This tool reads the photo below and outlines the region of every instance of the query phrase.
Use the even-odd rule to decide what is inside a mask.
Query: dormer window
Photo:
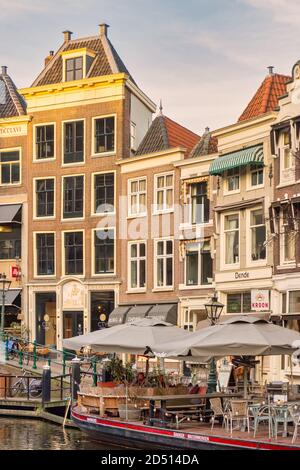
[[[82,48],[78,49],[73,49],[64,51],[61,53],[63,64],[63,81],[67,82],[70,81],[85,79],[88,75],[88,73],[96,55],[95,52],[87,48]]]
[[[83,78],[83,57],[77,57],[75,58],[71,58],[66,60],[66,81],[79,80]]]

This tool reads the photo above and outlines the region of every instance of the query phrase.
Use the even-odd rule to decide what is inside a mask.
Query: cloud
[[[239,3],[243,3],[248,5],[269,15],[271,15],[271,19],[275,22],[288,24],[299,25],[300,7],[299,0],[238,0]]]

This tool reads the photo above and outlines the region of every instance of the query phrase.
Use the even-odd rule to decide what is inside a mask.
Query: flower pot
[[[131,404],[127,404],[127,413],[126,410],[126,404],[119,404],[118,407],[119,416],[121,419],[136,420],[140,420],[141,416],[141,410],[133,405]]]

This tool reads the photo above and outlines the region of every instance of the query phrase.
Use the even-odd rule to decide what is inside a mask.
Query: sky
[[[245,107],[266,75],[268,66],[273,65],[276,72],[290,75],[293,64],[300,58],[299,18],[300,14],[300,0],[116,0],[112,1],[102,0],[0,0],[0,65],[7,65],[9,73],[19,88],[29,86],[43,67],[44,59],[50,50],[55,50],[62,44],[62,31],[66,29],[73,31],[73,38],[97,35],[99,23],[105,22],[111,25],[107,34],[141,89],[158,104],[161,98],[164,114],[199,134],[203,133],[206,126],[215,129],[234,123]]]

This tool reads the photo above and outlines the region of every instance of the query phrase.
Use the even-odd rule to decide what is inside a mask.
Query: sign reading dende
[[[252,289],[251,292],[251,310],[258,311],[269,311],[270,309],[269,290]]]

